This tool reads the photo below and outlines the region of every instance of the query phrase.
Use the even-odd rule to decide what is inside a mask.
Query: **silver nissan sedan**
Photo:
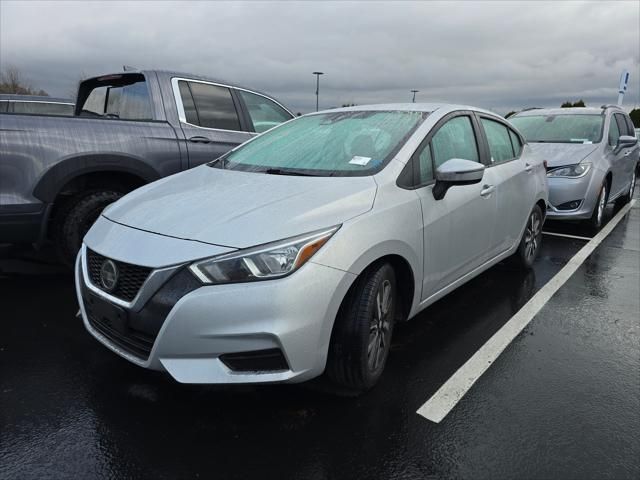
[[[117,354],[142,367],[168,372],[176,381],[191,383],[239,383],[302,382],[324,374],[338,392],[359,393],[375,385],[384,369],[395,323],[410,319],[443,296],[505,258],[529,269],[539,250],[547,200],[546,174],[542,159],[533,154],[521,135],[499,115],[472,107],[436,104],[394,104],[354,107],[315,113],[291,120],[247,142],[209,164],[158,181],[134,191],[106,209],[87,234],[76,264],[76,285],[84,326],[95,338]]]

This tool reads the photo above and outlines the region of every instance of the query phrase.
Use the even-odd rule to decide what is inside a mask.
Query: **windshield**
[[[426,112],[398,111],[352,111],[348,112],[333,112],[301,117],[269,131],[226,155],[210,165],[220,168],[285,175],[341,176],[355,176],[370,175],[381,170],[427,116]]]
[[[603,116],[595,114],[561,114],[559,115],[535,115],[509,118],[510,122],[515,125],[529,142],[570,143],[599,143],[602,137]]]

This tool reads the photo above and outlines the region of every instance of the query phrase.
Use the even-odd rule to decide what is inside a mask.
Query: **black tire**
[[[94,190],[77,195],[68,199],[62,204],[57,212],[52,224],[52,236],[59,261],[68,266],[72,266],[83,239],[88,230],[97,219],[104,208],[120,198],[124,193],[112,190]]]
[[[608,201],[609,192],[608,189],[608,182],[605,180],[602,185],[599,192],[598,198],[591,217],[587,222],[590,227],[595,230],[599,230],[603,224],[604,214]]]
[[[531,269],[540,249],[542,237],[542,228],[544,221],[543,213],[539,205],[535,205],[529,216],[519,245],[517,250],[513,256],[514,263],[519,267],[525,270]]]
[[[361,275],[342,305],[333,330],[327,363],[326,376],[335,388],[334,393],[355,395],[366,391],[375,385],[383,372],[389,352],[395,317],[397,296],[395,271],[389,263],[373,265]],[[381,319],[379,317],[379,304],[382,311]],[[384,300],[385,292],[388,292],[388,300]]]

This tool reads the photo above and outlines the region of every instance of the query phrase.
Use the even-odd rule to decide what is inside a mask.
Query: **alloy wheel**
[[[525,247],[524,252],[527,259],[528,260],[532,259],[535,255],[539,247],[542,223],[540,214],[536,209],[531,213],[525,232]]]
[[[601,225],[604,212],[606,205],[606,197],[607,189],[606,185],[603,185],[598,201],[597,212],[597,225]]]
[[[370,324],[369,341],[367,351],[367,355],[368,367],[370,371],[375,372],[383,362],[389,345],[391,320],[390,315],[393,298],[392,285],[389,280],[384,280],[380,285],[376,294],[375,305]]]

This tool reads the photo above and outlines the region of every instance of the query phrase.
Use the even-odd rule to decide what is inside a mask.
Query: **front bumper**
[[[596,171],[592,171],[583,177],[579,178],[562,178],[548,177],[549,199],[547,213],[547,218],[554,220],[580,220],[590,218],[596,205],[599,192],[599,187],[602,183],[602,178],[598,175]],[[581,200],[579,207],[572,210],[560,210],[556,207],[575,200]]]
[[[107,336],[89,320],[88,313],[87,296],[96,293],[84,267],[86,254],[83,248],[76,261],[76,288],[84,325],[95,338],[117,354],[142,367],[168,372],[176,380],[183,383],[243,383],[298,382],[307,380],[319,375],[324,371],[332,327],[340,304],[355,277],[353,274],[309,262],[291,276],[269,281],[209,286],[185,286],[190,280],[186,277],[177,282],[181,275],[191,275],[184,266],[177,266],[164,285],[155,285],[156,292],[142,292],[148,285],[142,285],[141,296],[148,299],[144,305],[125,307],[134,326],[155,324],[158,330],[154,339],[151,335],[150,351],[147,358]],[[221,355],[242,352],[264,351],[279,349],[286,360],[288,369],[275,371],[233,371],[220,359]],[[166,306],[167,292],[182,289],[184,295],[173,293],[175,304]],[[161,307],[164,298],[165,312]]]

